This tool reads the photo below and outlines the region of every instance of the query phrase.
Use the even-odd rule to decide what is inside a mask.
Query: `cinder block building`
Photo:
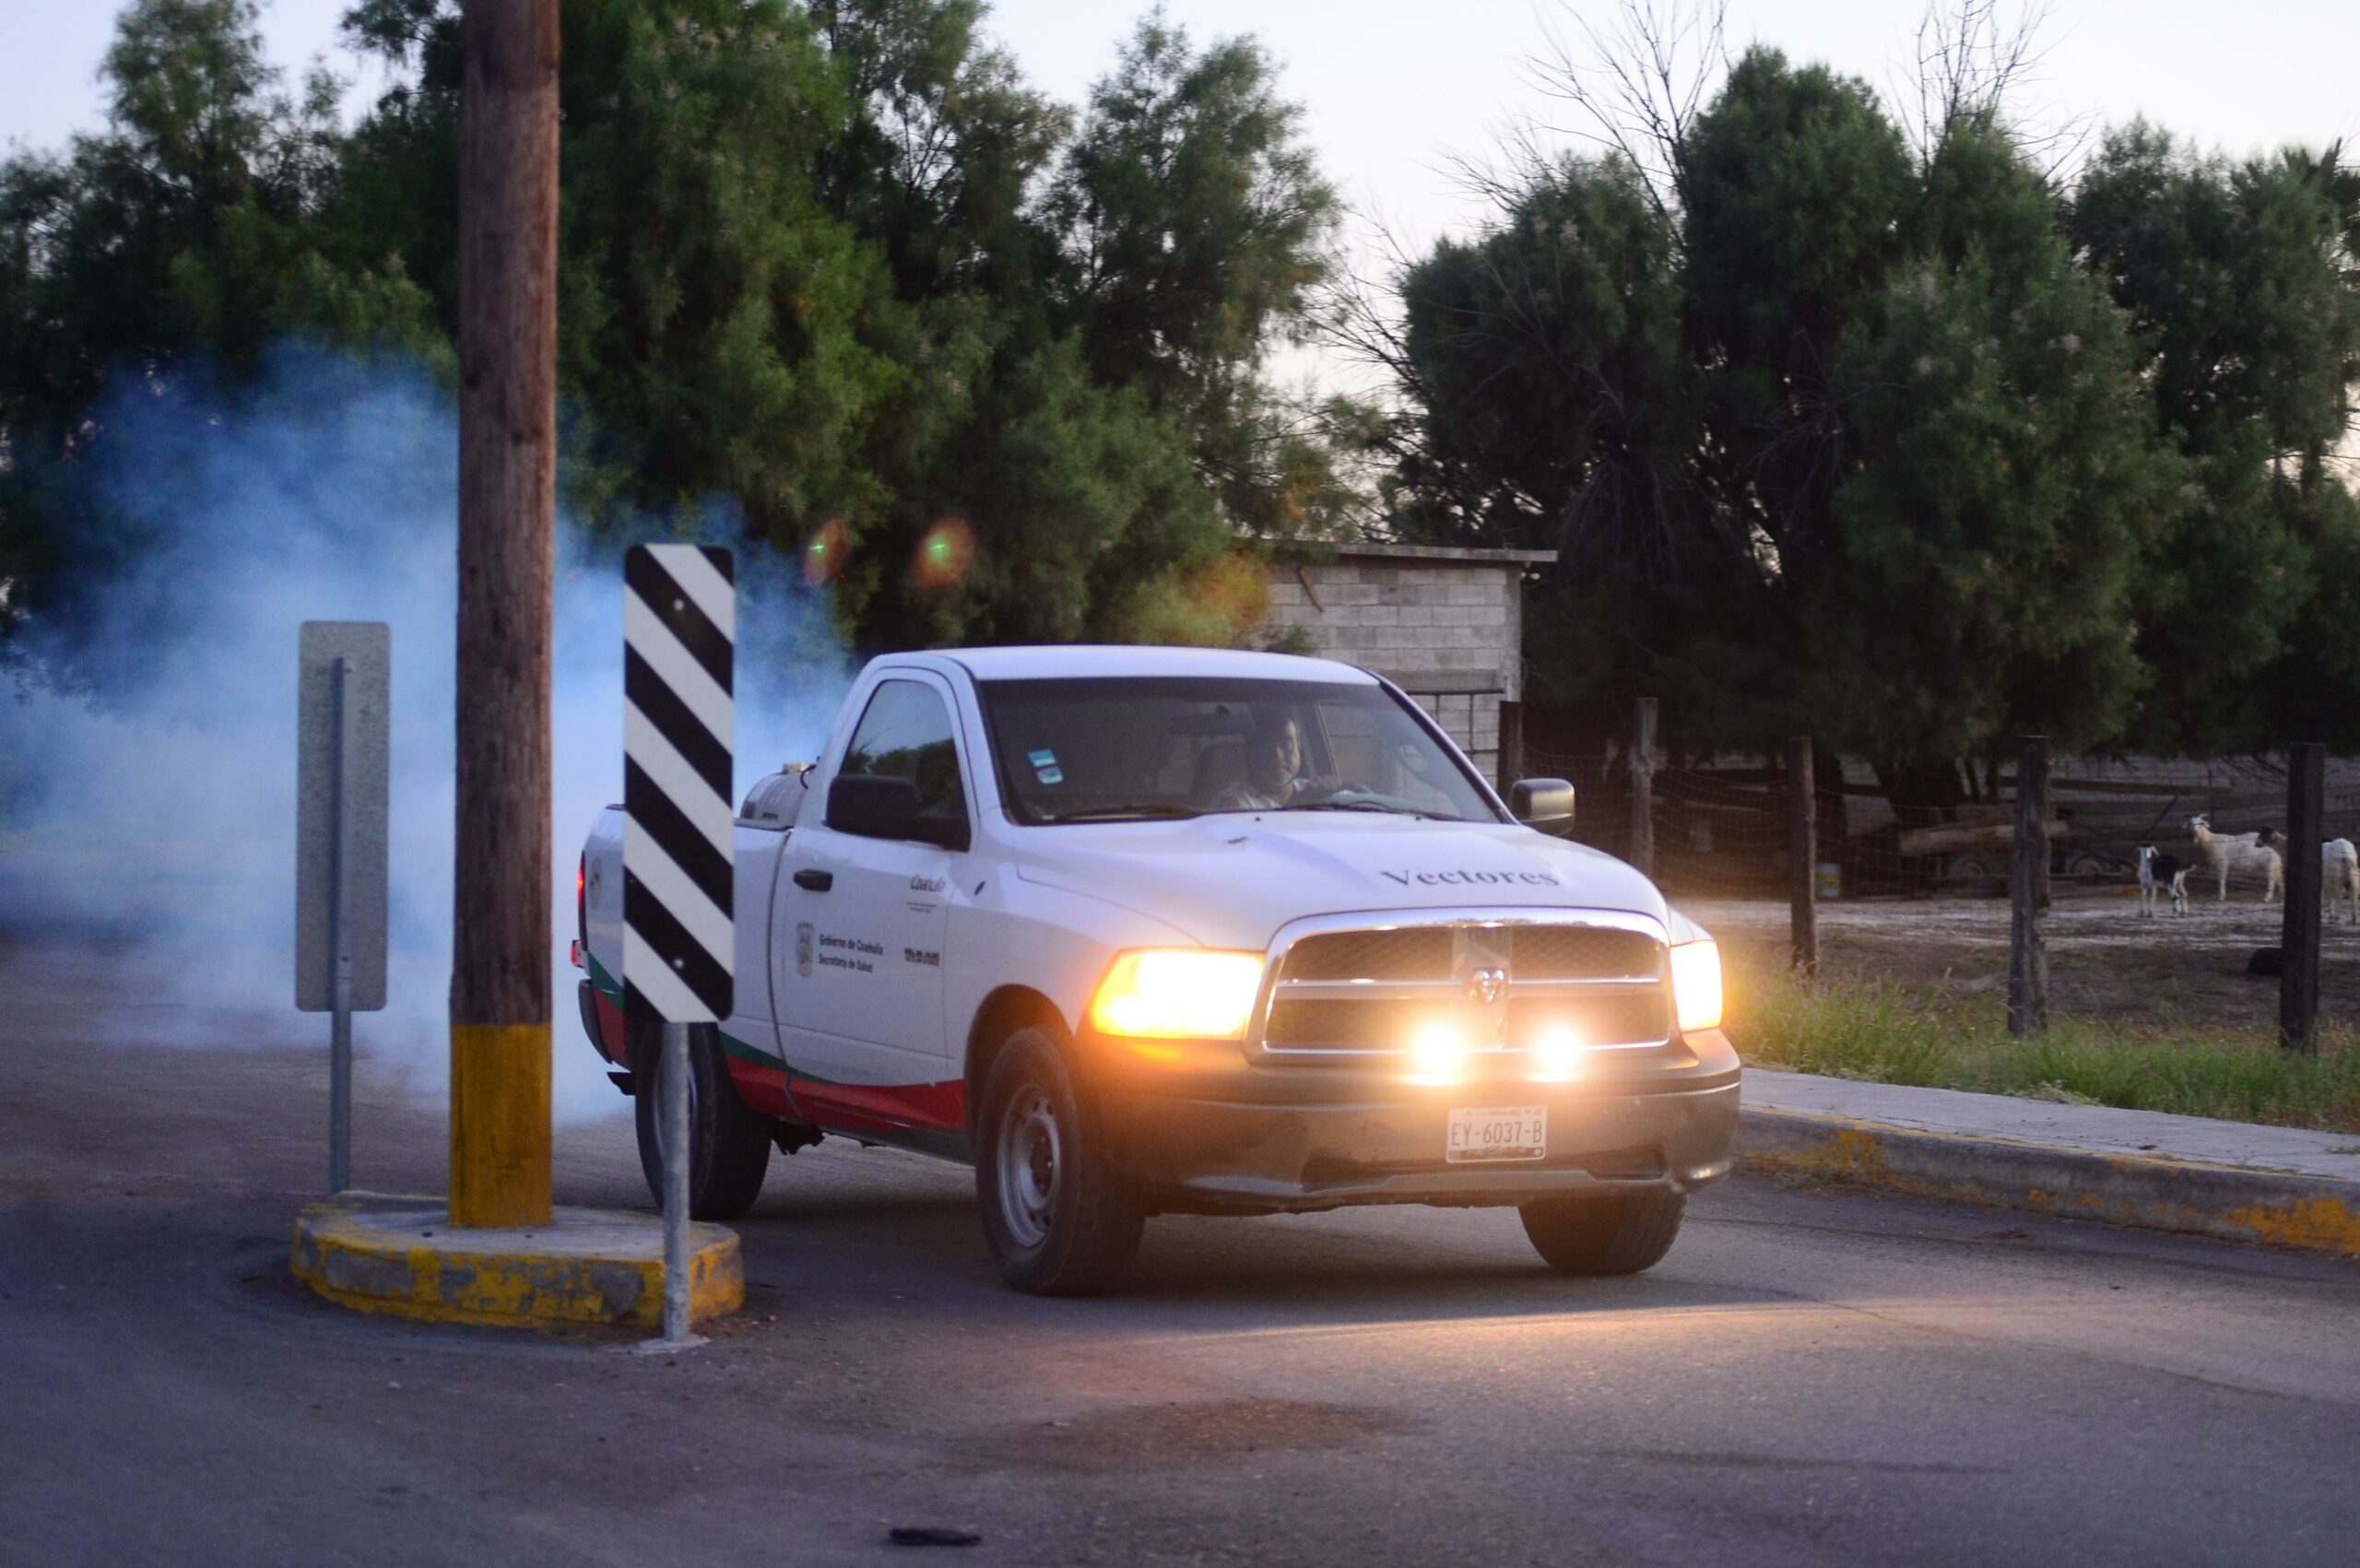
[[[1521,583],[1526,574],[1556,560],[1552,551],[1463,548],[1371,543],[1324,548],[1316,554],[1280,555],[1271,564],[1266,634],[1298,632],[1306,651],[1362,666],[1387,677],[1418,701],[1490,777],[1500,777],[1501,703],[1521,701],[1522,655]]]

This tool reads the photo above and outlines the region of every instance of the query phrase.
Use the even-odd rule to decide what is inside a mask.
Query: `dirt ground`
[[[2043,926],[2050,962],[2052,1013],[2157,1025],[2275,1029],[2279,993],[2276,980],[2248,978],[2246,966],[2256,949],[2280,944],[2283,907],[2260,902],[2259,890],[2232,886],[2227,903],[2216,902],[2212,887],[2192,894],[2189,914],[2176,918],[2165,904],[2154,919],[2142,919],[2133,890],[2059,887]],[[2004,898],[1937,897],[1826,901],[1817,909],[1823,973],[1838,978],[1891,980],[2004,1003],[2009,962],[2010,905]],[[1788,961],[1790,913],[1783,901],[1679,898],[1675,902],[1721,940],[1736,983]],[[2360,926],[2332,921],[2322,927],[2321,1023],[2360,1028]]]

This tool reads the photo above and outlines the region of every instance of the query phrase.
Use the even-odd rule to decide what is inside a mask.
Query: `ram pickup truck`
[[[986,1243],[1007,1281],[1033,1293],[1087,1293],[1117,1279],[1155,1213],[1292,1213],[1362,1204],[1516,1205],[1541,1258],[1567,1274],[1643,1270],[1671,1245],[1687,1195],[1729,1170],[1740,1067],[1720,1027],[1720,968],[1715,945],[1630,866],[1563,840],[1575,803],[1564,781],[1522,781],[1504,803],[1425,712],[1385,679],[1344,664],[1268,654],[1148,647],[1008,647],[879,656],[859,675],[818,760],[756,782],[735,825],[736,1016],[690,1033],[692,1211],[733,1218],[754,1201],[773,1148],[790,1153],[830,1134],[973,1163]],[[620,1002],[622,816],[611,808],[596,823],[582,861],[579,952],[583,1023],[625,1093],[651,1083],[661,1029],[627,1023]],[[662,1164],[652,1092],[637,1093],[640,1149],[653,1189]]]

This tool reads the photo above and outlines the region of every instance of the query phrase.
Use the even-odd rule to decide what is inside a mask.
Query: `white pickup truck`
[[[734,1218],[756,1198],[773,1146],[789,1152],[832,1134],[973,1163],[987,1244],[1009,1283],[1042,1294],[1096,1291],[1120,1277],[1151,1214],[1301,1212],[1356,1204],[1516,1205],[1541,1257],[1568,1274],[1627,1273],[1650,1267],[1672,1244],[1687,1194],[1729,1170],[1740,1067],[1720,1027],[1720,967],[1715,945],[1631,867],[1551,835],[1572,821],[1573,786],[1552,779],[1516,784],[1512,812],[1434,723],[1398,689],[1359,667],[1278,654],[1151,647],[1009,647],[879,656],[860,674],[818,761],[756,783],[736,825],[736,1016],[691,1033],[692,1209],[702,1218]],[[660,1030],[626,1025],[620,1005],[622,816],[605,811],[582,858],[579,955],[583,1022],[625,1092],[650,1081]],[[638,1095],[638,1129],[652,1188],[660,1164],[651,1092]]]

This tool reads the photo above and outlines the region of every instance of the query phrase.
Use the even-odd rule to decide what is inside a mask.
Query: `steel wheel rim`
[[[1037,1085],[1026,1084],[1012,1096],[1002,1114],[996,1144],[998,1203],[1004,1226],[1017,1245],[1030,1249],[1043,1244],[1050,1234],[1061,1173],[1061,1140],[1056,1114],[1044,1091]]]

